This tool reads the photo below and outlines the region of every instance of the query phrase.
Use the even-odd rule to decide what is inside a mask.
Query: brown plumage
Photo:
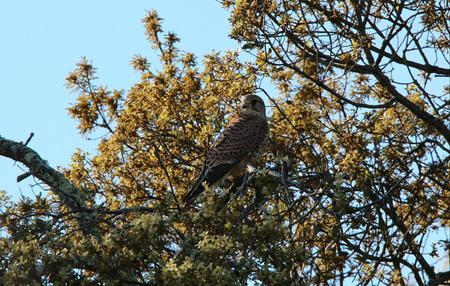
[[[256,159],[260,156],[268,138],[268,126],[265,111],[265,106],[263,100],[257,96],[252,94],[241,97],[241,110],[237,117],[226,127],[207,154],[203,168],[200,174],[190,189],[183,198],[183,202],[187,205],[191,204],[204,190],[203,182],[209,187],[216,187],[220,184],[222,180],[230,175],[234,176],[240,174],[246,168],[247,164]]]

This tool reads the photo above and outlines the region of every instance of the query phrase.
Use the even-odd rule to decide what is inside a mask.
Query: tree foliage
[[[77,96],[68,113],[78,122],[81,134],[101,134],[97,154],[92,155],[80,150],[74,153],[71,166],[63,170],[63,177],[23,144],[0,138],[0,155],[22,162],[49,189],[47,194],[12,202],[4,192],[0,195],[1,226],[5,236],[0,239],[0,268],[2,283],[8,285],[240,285],[252,282],[257,285],[361,284],[406,285],[412,281],[420,285],[437,285],[450,279],[450,272],[440,272],[438,266],[448,250],[448,242],[442,234],[449,228],[450,168],[449,84],[450,10],[446,1],[323,1],[315,0],[285,1],[222,0],[223,6],[231,11],[232,37],[254,56],[253,61],[244,62],[239,51],[209,54],[198,60],[193,54],[179,50],[177,35],[163,32],[161,20],[153,10],[143,20],[147,37],[160,61],[152,64],[145,56],[136,55],[130,63],[141,75],[141,80],[127,91],[110,89],[98,84],[94,65],[84,57],[67,78],[67,85]],[[196,208],[186,209],[178,201],[200,170],[204,156],[219,132],[237,110],[240,95],[258,91],[273,106],[270,115],[271,140],[261,164],[244,185],[227,181],[218,191],[209,190],[200,198]],[[261,88],[268,80],[275,89]]]

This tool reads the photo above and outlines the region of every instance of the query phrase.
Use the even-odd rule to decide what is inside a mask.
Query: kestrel
[[[211,188],[217,187],[223,180],[229,176],[235,177],[241,175],[248,164],[258,158],[261,154],[268,140],[268,127],[264,101],[256,95],[251,94],[241,97],[241,110],[236,118],[231,121],[229,126],[227,126],[208,152],[205,161],[202,171],[191,188],[183,197],[183,203],[187,205],[191,204],[204,190],[204,183]]]

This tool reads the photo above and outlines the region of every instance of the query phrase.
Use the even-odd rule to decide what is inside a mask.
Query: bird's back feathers
[[[215,185],[230,173],[239,164],[255,157],[260,150],[267,138],[268,132],[268,127],[266,118],[256,113],[242,114],[237,118],[231,121],[229,126],[225,128],[214,144],[211,149],[207,154],[204,166],[200,174],[188,192],[184,195],[183,200],[185,205],[191,204],[204,190],[203,181],[208,186]]]

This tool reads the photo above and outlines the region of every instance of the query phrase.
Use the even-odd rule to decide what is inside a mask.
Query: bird
[[[265,146],[267,145],[269,135],[269,131],[264,101],[258,96],[254,94],[248,94],[241,97],[241,107],[240,111],[237,115],[223,131],[216,140],[206,155],[205,161],[202,170],[188,192],[183,196],[182,201],[186,207],[191,205],[200,194],[204,192],[206,186],[213,189],[219,186],[224,179],[230,176],[235,177],[241,175],[245,170],[248,164],[254,161],[261,156]]]

